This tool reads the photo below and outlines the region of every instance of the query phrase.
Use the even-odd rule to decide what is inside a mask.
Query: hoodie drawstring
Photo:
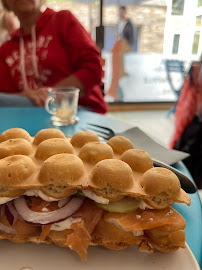
[[[31,34],[32,32],[32,59],[34,71],[36,78],[39,78],[39,74],[37,61],[36,52],[36,36],[35,25],[32,29]]]
[[[20,37],[20,70],[22,79],[23,87],[24,90],[27,90],[31,87],[28,87],[28,83],[27,78],[25,64],[25,52],[24,41],[23,37]],[[36,37],[35,26],[34,26],[31,31],[32,41],[32,55],[31,53],[32,62],[35,78],[39,78],[38,63],[37,64],[36,49]]]
[[[23,37],[20,37],[20,69],[22,80],[24,90],[28,90],[28,84],[26,75],[25,64],[25,55],[24,42]]]

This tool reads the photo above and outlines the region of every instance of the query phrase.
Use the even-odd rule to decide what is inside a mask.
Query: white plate
[[[88,251],[88,258],[86,263],[82,263],[78,255],[73,251],[53,245],[54,244],[48,245],[43,244],[39,245],[30,243],[22,244],[15,244],[6,240],[0,240],[0,270],[18,270],[22,268],[36,270],[65,270],[69,269],[80,270],[126,270],[181,270],[179,269],[188,270],[200,270],[200,269],[196,260],[188,246],[186,249],[181,249],[172,253],[166,254],[158,252],[154,254],[147,254],[138,252],[136,246],[120,251],[110,251],[101,247],[90,247]]]

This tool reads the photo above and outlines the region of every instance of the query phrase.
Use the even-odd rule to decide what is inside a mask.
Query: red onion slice
[[[0,206],[0,217],[2,217],[5,213],[5,204],[1,205]]]
[[[2,231],[4,233],[12,235],[16,235],[17,234],[16,230],[10,227],[3,225],[5,224],[0,223],[0,231]]]
[[[69,201],[73,198],[71,197],[67,197],[69,198],[62,199],[58,201],[58,207],[61,208],[67,204],[68,202],[69,204]]]
[[[5,211],[7,219],[9,222],[12,227],[16,222],[18,218],[19,214],[18,213],[14,207],[12,201],[10,203],[9,201],[6,205]]]
[[[51,224],[56,222],[61,221],[69,217],[70,216],[79,209],[82,204],[84,200],[84,198],[78,197],[74,197],[63,207],[57,210],[56,210],[49,212],[36,212],[29,209],[24,198],[25,197],[18,197],[18,198],[14,200],[14,205],[20,216],[26,221],[35,225],[42,225]]]

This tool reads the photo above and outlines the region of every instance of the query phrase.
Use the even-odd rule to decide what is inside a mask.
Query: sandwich
[[[149,154],[143,150],[135,148],[129,139],[117,135],[105,143],[100,142],[97,135],[88,131],[77,132],[71,138],[67,138],[63,132],[57,129],[42,129],[33,137],[25,130],[19,128],[15,128],[4,131],[0,136],[0,239],[7,239],[16,243],[23,243],[28,242],[53,244],[71,249],[77,252],[83,261],[87,260],[88,246],[101,246],[113,250],[121,250],[136,244],[140,252],[154,253],[157,249],[162,252],[170,252],[185,247],[185,220],[172,206],[175,202],[190,205],[190,196],[181,188],[179,180],[174,173],[164,168],[153,167],[153,163]]]

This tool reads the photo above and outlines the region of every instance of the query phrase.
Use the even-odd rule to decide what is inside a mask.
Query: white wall
[[[195,31],[202,31],[202,27],[197,27],[195,24],[197,15],[202,15],[202,8],[197,8],[197,0],[185,0],[184,10],[184,14],[181,16],[171,15],[172,5],[172,0],[167,0],[167,13],[164,34],[164,42],[163,53],[165,57],[173,59],[179,59],[188,61],[195,60],[199,60],[202,50],[202,37],[200,40],[198,54],[196,55],[192,55],[192,48],[194,35]],[[178,54],[172,54],[173,43],[173,39],[175,34],[180,34],[180,40]]]

